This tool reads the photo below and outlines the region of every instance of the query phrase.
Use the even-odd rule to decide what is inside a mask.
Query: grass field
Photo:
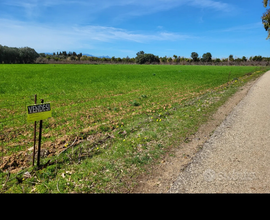
[[[210,114],[243,84],[250,79],[258,77],[267,70],[260,67],[240,66],[191,66],[133,65],[21,65],[0,65],[0,136],[2,148],[1,181],[2,191],[11,192],[36,192],[40,193],[69,192],[128,192],[135,183],[133,179],[142,172],[149,163],[153,163],[172,148],[176,146],[208,119]],[[33,146],[33,123],[26,123],[26,106],[33,103],[34,94],[38,95],[38,102],[42,98],[51,104],[53,118],[44,120],[43,129],[42,149],[46,149],[46,154],[42,160],[43,165],[48,162],[48,166],[43,169],[31,168],[31,151],[26,150]],[[23,177],[21,173],[12,179],[7,171],[8,167],[13,176],[23,168],[31,173],[31,177]],[[18,178],[24,179],[19,182]]]

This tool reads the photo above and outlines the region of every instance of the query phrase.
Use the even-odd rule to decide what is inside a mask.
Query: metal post
[[[36,120],[34,123],[34,144],[33,148],[34,146],[33,151],[33,160],[32,165],[34,166],[35,152],[36,137]],[[38,104],[36,103],[37,101],[37,96],[35,93],[35,104]]]
[[[39,132],[39,136],[38,151],[37,165],[39,168],[40,164],[40,151],[41,143],[42,129],[42,120],[40,120]],[[41,103],[44,103],[44,101],[45,100],[41,99]]]

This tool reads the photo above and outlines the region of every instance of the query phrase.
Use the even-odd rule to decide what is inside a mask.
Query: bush
[[[135,59],[136,63],[141,64],[145,64],[147,62],[151,63],[155,62],[159,63],[160,61],[159,62],[159,57],[152,54],[146,54],[142,51],[141,51],[136,54],[137,56]]]

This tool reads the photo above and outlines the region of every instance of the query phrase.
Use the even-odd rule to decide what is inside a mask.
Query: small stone
[[[25,178],[31,178],[31,175],[28,171],[24,173],[23,176]]]

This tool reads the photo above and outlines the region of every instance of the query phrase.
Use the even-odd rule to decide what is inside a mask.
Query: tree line
[[[75,63],[73,62],[79,63],[83,63],[87,62],[94,63],[125,63],[136,64],[134,63],[141,64],[177,64],[190,63],[194,64],[211,63],[216,63],[214,64],[223,63],[235,63],[252,61],[256,61],[258,62],[263,61],[270,62],[270,57],[254,56],[248,58],[244,56],[242,58],[238,58],[231,55],[227,58],[213,58],[211,52],[204,53],[201,58],[197,52],[192,52],[190,58],[188,58],[175,55],[171,57],[163,56],[165,57],[160,57],[156,55],[149,53],[145,53],[144,51],[140,51],[136,53],[136,57],[132,58],[126,57],[122,58],[118,57],[119,58],[113,57],[109,58],[105,57],[101,58],[97,57],[83,55],[72,52],[67,53],[64,51],[59,53],[54,53],[51,55],[40,54],[41,56],[37,60],[38,63]]]
[[[250,56],[248,60],[244,55],[242,58],[235,58],[232,54],[227,58],[221,58],[223,59],[217,58],[213,59],[211,53],[209,52],[203,54],[201,58],[197,52],[192,52],[191,54],[191,58],[187,58],[178,56],[177,55],[173,55],[173,57],[166,57],[168,56],[163,57],[159,57],[155,55],[151,54],[144,53],[144,51],[141,51],[136,54],[135,62],[139,64],[162,63],[171,63],[169,64],[176,63],[184,63],[182,62],[191,63],[207,63],[212,62],[216,63],[227,62],[233,62],[235,63],[251,61],[259,61],[257,62],[263,61],[270,62],[270,57],[254,56]]]
[[[0,45],[0,64],[3,63],[34,63],[39,56],[39,54],[33,49],[29,47],[24,47],[20,48],[4,46]]]
[[[52,55],[43,53],[37,53],[34,49],[27,47],[19,48],[13,47],[9,47],[0,45],[0,64],[3,63],[107,63],[144,64],[187,64],[189,63],[193,65],[195,64],[202,65],[209,63],[217,65],[226,65],[227,62],[230,65],[238,64],[249,65],[249,64],[253,65],[254,64],[248,61],[256,61],[259,66],[262,60],[266,62],[262,65],[270,65],[270,57],[254,56],[248,58],[244,56],[241,58],[234,58],[232,54],[227,58],[212,58],[212,54],[209,52],[205,53],[200,57],[197,52],[192,52],[189,58],[174,55],[171,57],[166,56],[162,57],[149,53],[145,53],[144,51],[140,51],[136,53],[136,57],[132,58],[126,57],[122,58],[110,57],[112,58],[104,57],[102,58],[91,56],[82,55],[82,53],[70,52],[63,51],[54,53]]]
[[[61,51],[63,52],[53,52],[53,54],[48,54],[42,53],[38,54],[41,56],[35,61],[38,63],[54,63],[56,62],[60,63],[64,63],[83,62],[88,62],[86,61],[93,62],[109,62],[116,63],[120,62],[127,63],[135,63],[135,58],[130,58],[127,56],[126,58],[122,58],[118,57],[119,58],[114,57],[114,56],[110,58],[106,57],[99,57],[82,55],[82,53],[71,52],[71,51],[67,53],[66,51]]]

